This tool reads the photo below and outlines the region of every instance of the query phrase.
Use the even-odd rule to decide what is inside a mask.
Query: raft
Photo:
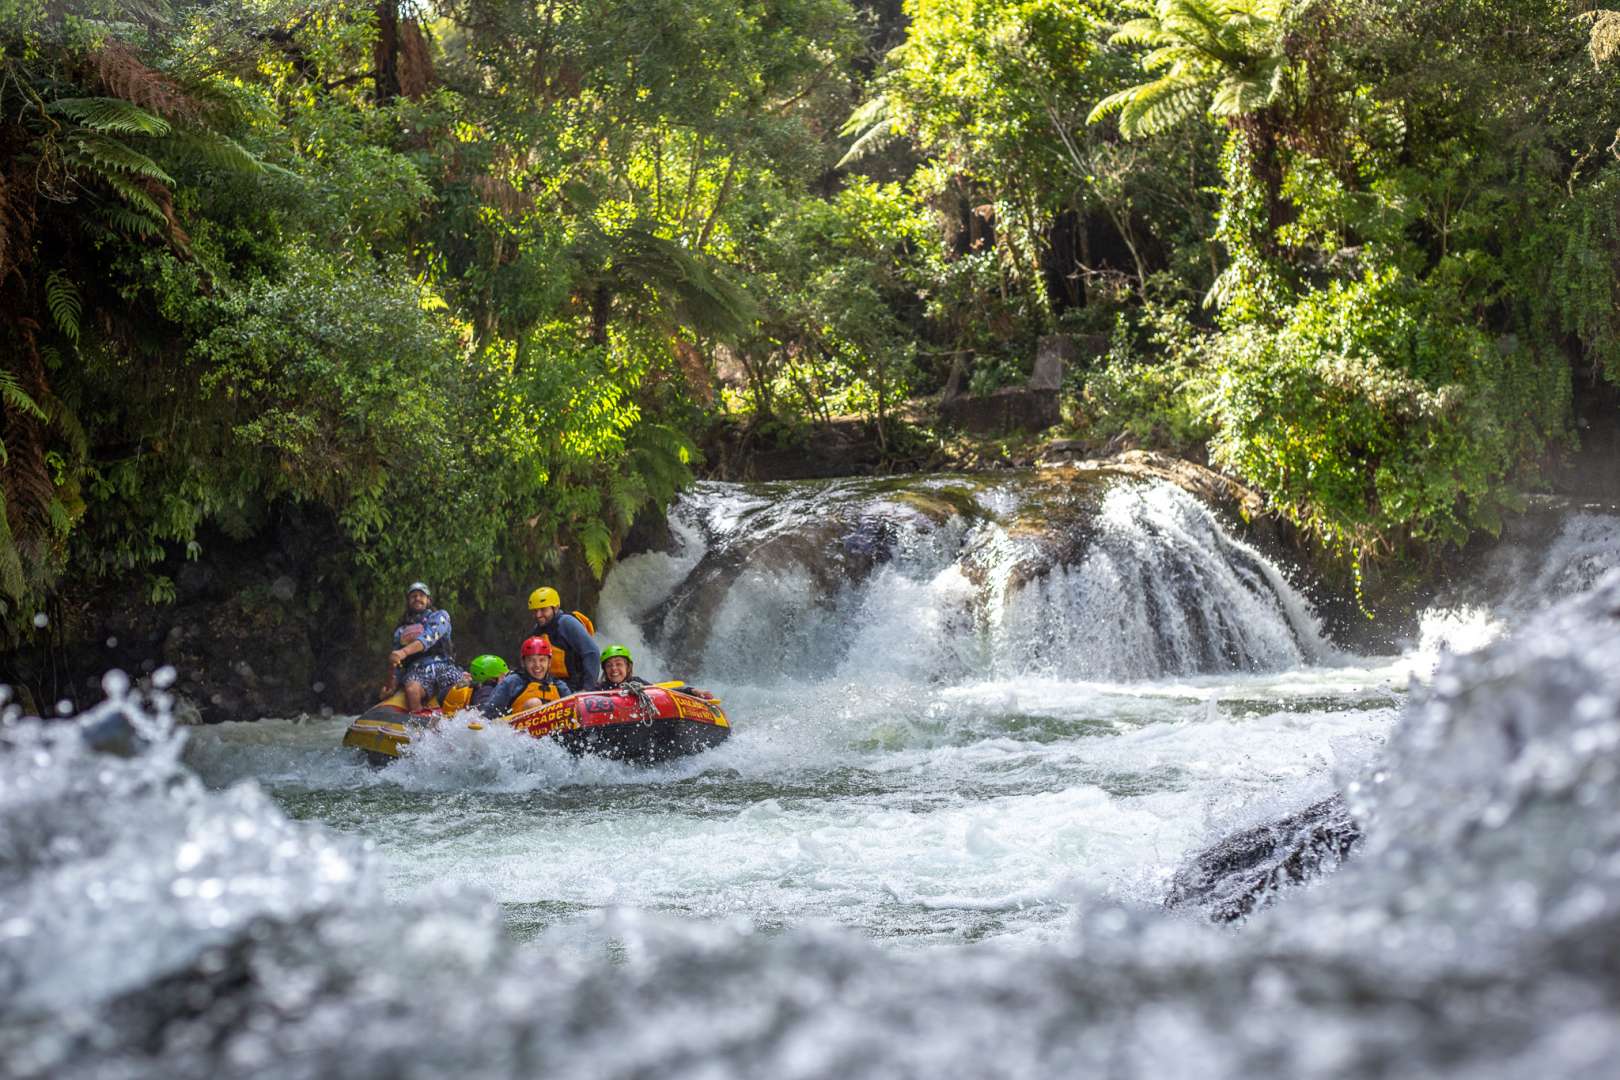
[[[554,739],[575,755],[589,754],[642,764],[654,764],[701,752],[721,743],[730,735],[730,724],[717,699],[702,698],[684,686],[650,685],[644,688],[579,693],[492,721],[474,720],[470,727],[506,725],[538,739]],[[444,723],[456,710],[435,707],[412,715],[405,711],[403,694],[395,694],[354,719],[345,733],[342,745],[363,751],[372,764],[385,765],[399,757],[412,740],[412,735],[437,719]]]

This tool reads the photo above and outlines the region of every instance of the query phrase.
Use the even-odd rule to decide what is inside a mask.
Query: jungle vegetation
[[[1620,376],[1620,13],[1545,0],[733,0],[0,0],[0,604],[9,640],[64,587],[136,579],[152,603],[172,595],[171,568],[210,535],[250,536],[284,505],[330,516],[357,596],[397,590],[401,569],[477,591],[503,560],[543,566],[566,543],[601,572],[637,512],[666,503],[694,473],[697,431],[728,414],[767,434],[839,413],[868,415],[888,440],[915,439],[899,409],[961,370],[980,392],[1022,379],[1041,334],[1069,332],[1102,344],[1068,387],[1077,427],[1211,457],[1329,548],[1357,560],[1490,530],[1546,457],[1572,444],[1572,392]]]

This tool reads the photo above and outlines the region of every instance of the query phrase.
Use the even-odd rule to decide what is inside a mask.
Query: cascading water
[[[654,647],[645,651],[714,678],[749,681],[765,677],[959,681],[965,672],[1121,680],[1235,671],[1276,671],[1331,657],[1310,607],[1267,560],[1226,533],[1204,505],[1169,483],[1123,483],[1065,491],[1050,477],[1035,476],[991,486],[947,479],[893,490],[874,482],[845,482],[774,492],[704,484],[677,507],[681,550],[644,569],[631,559],[604,591],[603,625]]]
[[[0,1072],[21,1076],[883,1076],[1608,1076],[1620,1047],[1620,982],[1606,956],[1620,938],[1620,577],[1541,616],[1514,600],[1511,637],[1448,661],[1400,717],[1406,662],[1334,655],[1283,575],[1177,490],[1125,481],[1080,486],[1016,477],[701,489],[681,503],[671,550],[628,559],[607,582],[599,624],[635,648],[644,674],[687,671],[723,692],[738,734],[717,752],[649,771],[582,759],[509,733],[449,727],[379,773],[334,750],[341,721],[270,722],[170,731],[165,697],[109,681],[109,701],[81,723],[134,716],[149,745],[128,759],[90,752],[76,725],[22,721],[11,708],[0,726]],[[1343,868],[1228,932],[1155,906],[1189,853],[1231,828],[1266,820],[1346,789],[1367,837]],[[1553,563],[1599,572],[1618,528],[1614,519],[1572,522],[1517,578],[1575,581]]]

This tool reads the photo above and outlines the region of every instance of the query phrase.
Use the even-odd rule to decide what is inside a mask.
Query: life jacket
[[[474,689],[469,685],[455,686],[447,691],[441,706],[442,710],[447,713],[452,713],[465,708],[469,705]]]
[[[559,700],[562,696],[555,682],[549,677],[542,682],[530,681],[512,703],[511,709],[513,713],[522,712],[547,702]]]
[[[533,636],[545,637],[552,647],[549,670],[549,676],[558,679],[581,679],[583,673],[571,671],[568,665],[566,648],[545,631],[536,629]],[[582,611],[568,612],[579,621],[590,636],[594,637],[594,624]],[[552,621],[561,617],[562,611]]]

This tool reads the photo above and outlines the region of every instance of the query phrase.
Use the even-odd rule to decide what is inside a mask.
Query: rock
[[[948,401],[961,396],[963,384],[966,380],[966,357],[971,354],[959,351],[954,354],[950,371],[944,388],[941,395],[941,401]]]
[[[969,395],[942,402],[940,408],[941,420],[949,427],[975,434],[1004,434],[1016,431],[1037,432],[1053,427],[1061,421],[1059,395],[1056,390],[1013,387],[1000,390],[988,395]]]
[[[1228,922],[1238,920],[1272,903],[1281,889],[1332,870],[1351,853],[1361,838],[1360,828],[1340,796],[1334,796],[1275,822],[1234,833],[1196,856],[1176,874],[1164,906],[1172,909],[1194,907],[1202,909],[1213,921]]]
[[[1039,338],[1033,372],[1027,384],[1030,389],[1057,391],[1061,388],[1065,371],[1076,363],[1077,353],[1075,342],[1068,334],[1049,334]]]
[[[1088,441],[1079,439],[1054,439],[1040,449],[1037,460],[1041,463],[1071,462],[1086,459],[1093,449]]]

